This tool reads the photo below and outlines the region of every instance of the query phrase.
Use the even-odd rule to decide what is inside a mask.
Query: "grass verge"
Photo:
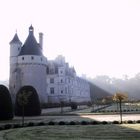
[[[0,140],[67,140],[65,139],[70,140],[139,140],[140,136],[140,124],[121,124],[123,125],[117,124],[112,124],[110,125],[85,125],[87,126],[76,125],[72,126],[68,125],[59,126],[61,125],[49,126],[45,126],[31,127],[15,129],[11,129],[3,131],[0,132]]]

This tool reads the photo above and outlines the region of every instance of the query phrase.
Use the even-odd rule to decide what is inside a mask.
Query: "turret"
[[[19,39],[17,33],[16,33],[12,40],[10,42],[10,57],[17,57],[19,55],[22,45],[22,43]]]
[[[9,85],[9,89],[12,96],[13,101],[14,101],[16,94],[16,93],[19,89],[19,85],[18,83],[20,82],[17,82],[17,78],[18,74],[17,70],[18,56],[20,52],[22,45],[22,44],[18,37],[17,33],[16,33],[13,38],[10,42],[9,45],[10,43],[10,70]]]

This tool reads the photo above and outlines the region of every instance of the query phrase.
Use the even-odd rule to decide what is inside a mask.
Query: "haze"
[[[1,19],[0,26],[0,80],[5,80],[9,78],[9,52],[10,48],[9,43],[17,30],[18,35],[23,44],[28,34],[28,27],[32,24],[35,29],[35,35],[38,39],[38,33],[43,31],[44,35],[44,55],[49,59],[54,59],[58,55],[62,55],[66,57],[66,61],[70,63],[70,65],[74,66],[76,70],[78,75],[85,74],[89,77],[93,77],[97,75],[108,75],[112,77],[122,77],[125,73],[131,77],[140,72],[140,63],[139,65],[140,57],[140,0],[21,0],[3,0],[5,1],[0,0],[0,15]]]

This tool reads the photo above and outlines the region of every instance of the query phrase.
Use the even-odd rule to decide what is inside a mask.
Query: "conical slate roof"
[[[10,44],[15,43],[22,43],[19,39],[17,33],[16,33],[13,38],[10,42]]]
[[[29,34],[22,48],[21,49],[19,56],[20,55],[42,55],[42,53],[41,49],[34,36],[34,27],[33,29],[32,24],[29,28]]]

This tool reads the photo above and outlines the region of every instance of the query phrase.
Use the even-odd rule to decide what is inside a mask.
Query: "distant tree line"
[[[117,92],[118,91],[127,92],[129,97],[129,100],[140,100],[140,73],[139,73],[137,74],[133,77],[129,78],[129,76],[125,75],[124,75],[122,79],[118,78],[111,78],[108,76],[104,75],[98,76],[94,78],[91,79],[91,78],[88,79],[93,86],[91,86],[91,90],[92,95],[91,96],[95,94],[95,96],[100,90],[101,89],[105,91],[106,92],[102,92],[103,97],[106,93],[111,94],[113,94]],[[99,89],[98,92],[92,88],[95,87],[95,89],[97,88],[96,87]],[[100,94],[97,95],[98,96],[96,97],[101,96],[101,91]],[[95,93],[92,92],[93,90],[94,90],[94,91]]]

